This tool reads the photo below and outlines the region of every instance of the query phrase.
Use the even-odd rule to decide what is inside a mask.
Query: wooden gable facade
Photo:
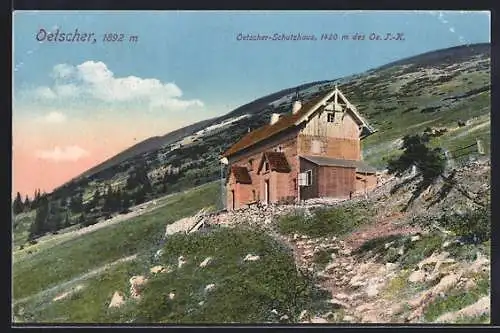
[[[335,89],[315,98],[301,106],[294,105],[294,110],[284,115],[274,115],[271,123],[249,133],[223,154],[229,165],[229,174],[227,184],[227,209],[237,209],[255,202],[274,203],[286,201],[294,201],[318,197],[345,197],[372,187],[375,179],[375,170],[362,162],[361,149],[361,140],[375,130],[362,118],[355,108],[335,86]]]

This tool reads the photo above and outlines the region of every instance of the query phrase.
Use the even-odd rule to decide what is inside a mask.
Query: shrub
[[[468,212],[464,214],[454,214],[441,216],[438,222],[441,226],[458,236],[468,243],[481,243],[491,239],[491,212],[489,207],[482,207]]]
[[[330,235],[342,235],[352,231],[361,225],[369,221],[371,214],[371,207],[365,204],[359,204],[357,205],[349,205],[332,208],[320,208],[316,209],[309,214],[302,212],[297,212],[280,218],[278,225],[280,232],[287,234],[297,233],[314,237],[318,237]]]

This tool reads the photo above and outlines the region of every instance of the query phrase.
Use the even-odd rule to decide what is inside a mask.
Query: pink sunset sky
[[[56,187],[125,149],[151,136],[164,134],[186,124],[179,121],[154,121],[149,118],[133,117],[102,117],[101,119],[68,121],[63,114],[54,111],[47,114],[45,118],[35,119],[19,119],[13,123],[13,193],[19,192],[31,196],[36,188],[49,192]]]

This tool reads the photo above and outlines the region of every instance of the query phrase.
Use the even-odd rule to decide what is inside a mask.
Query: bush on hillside
[[[358,204],[354,205],[349,205],[332,208],[319,208],[314,210],[309,214],[302,211],[298,211],[292,214],[284,216],[279,219],[278,226],[281,232],[285,234],[291,234],[296,233],[313,237],[318,237],[330,235],[341,235],[352,231],[366,222],[370,221],[371,211],[371,207],[365,204]]]
[[[481,207],[462,214],[455,213],[450,215],[444,215],[439,218],[437,222],[444,228],[452,232],[456,235],[462,238],[462,240],[468,243],[481,243],[490,239],[491,237],[491,212],[490,207]]]

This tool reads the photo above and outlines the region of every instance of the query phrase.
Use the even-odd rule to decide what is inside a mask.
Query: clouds
[[[41,159],[53,161],[58,162],[74,162],[79,160],[90,155],[90,153],[84,149],[78,146],[71,146],[61,147],[57,146],[52,149],[44,150],[39,150],[35,152],[36,157]]]
[[[55,111],[52,111],[43,117],[43,120],[48,123],[62,123],[66,121],[66,117],[63,113]]]
[[[75,99],[80,98],[87,101],[91,100],[109,103],[131,103],[146,104],[151,108],[157,108],[175,111],[179,111],[194,107],[204,107],[203,103],[197,99],[188,100],[182,98],[183,94],[181,89],[174,83],[164,83],[154,78],[141,78],[136,76],[116,77],[104,62],[96,61],[87,61],[78,65],[60,64],[54,66],[50,75],[53,81],[52,86],[44,86],[36,88],[34,93],[37,98],[45,100]]]

